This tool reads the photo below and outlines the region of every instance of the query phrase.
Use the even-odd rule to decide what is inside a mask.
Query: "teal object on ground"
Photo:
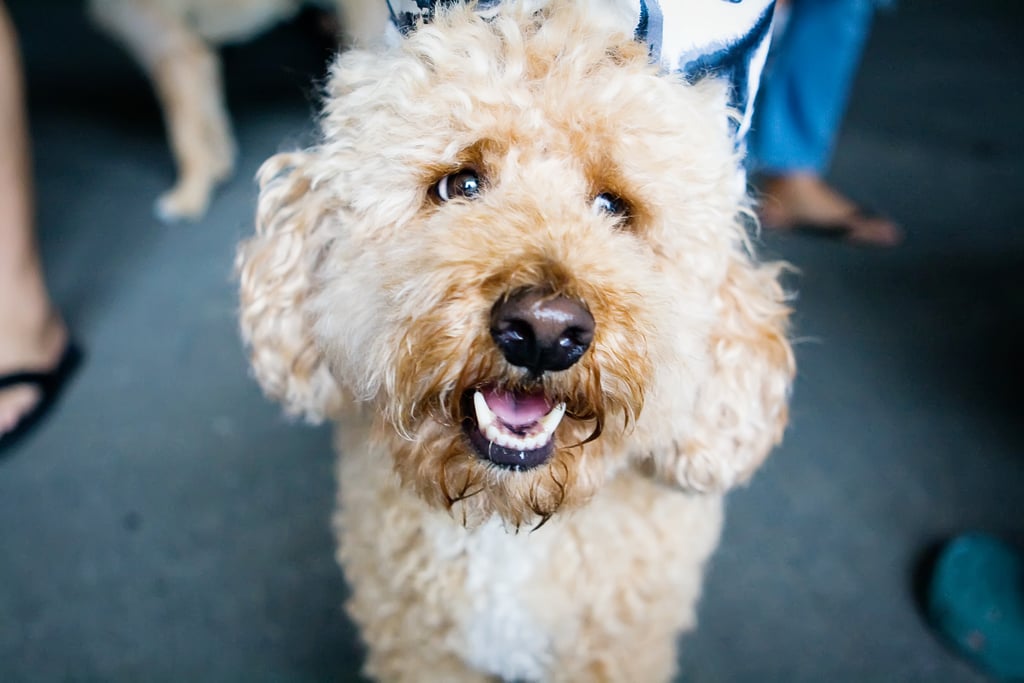
[[[1009,680],[1024,679],[1024,553],[998,539],[980,534],[971,534],[956,538],[944,547],[935,566],[928,592],[928,611],[934,626],[965,656],[996,677]]]

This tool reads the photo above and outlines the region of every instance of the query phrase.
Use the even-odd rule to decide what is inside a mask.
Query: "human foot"
[[[836,191],[817,175],[806,173],[796,173],[784,175],[766,176],[760,182],[761,203],[760,212],[762,223],[767,229],[784,230],[803,230],[865,246],[890,247],[898,245],[903,239],[903,232],[896,223],[889,219],[866,210]]]

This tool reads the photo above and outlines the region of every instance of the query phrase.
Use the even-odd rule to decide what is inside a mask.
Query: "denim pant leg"
[[[875,3],[871,0],[791,0],[789,19],[784,31],[773,47],[755,111],[749,143],[749,164],[752,170],[771,174],[805,170],[823,175],[828,166],[833,147],[868,33]]]

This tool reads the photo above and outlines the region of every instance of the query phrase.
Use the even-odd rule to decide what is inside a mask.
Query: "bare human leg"
[[[55,368],[67,343],[68,333],[63,321],[51,301],[45,283],[34,232],[33,192],[21,66],[15,31],[4,5],[0,1],[0,377],[19,371],[47,372]],[[21,384],[0,389],[0,437],[14,429],[42,398],[40,387],[30,384]]]

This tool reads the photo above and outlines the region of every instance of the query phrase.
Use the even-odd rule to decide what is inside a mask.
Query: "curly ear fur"
[[[779,277],[786,267],[783,263],[757,264],[742,246],[732,254],[714,303],[714,315],[708,347],[707,369],[697,387],[690,422],[677,421],[676,434],[683,434],[668,445],[650,449],[642,466],[657,478],[693,491],[723,491],[747,480],[780,441],[788,418],[788,399],[795,368],[793,353],[786,336],[790,310]]]
[[[323,225],[332,205],[321,181],[314,174],[315,151],[277,154],[264,163],[258,174],[260,192],[256,220],[256,235],[240,245],[235,264],[240,277],[241,332],[251,354],[250,360],[256,377],[267,395],[282,402],[287,413],[317,422],[336,413],[340,403],[340,392],[313,337],[305,305],[311,293],[311,276],[328,243]]]

